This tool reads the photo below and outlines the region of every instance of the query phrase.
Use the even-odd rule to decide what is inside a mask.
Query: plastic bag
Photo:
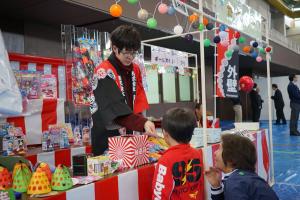
[[[13,72],[11,68],[6,49],[4,43],[2,35],[2,33],[0,30],[0,72],[1,70],[0,77],[0,117],[4,117],[21,114],[23,108],[22,105],[22,99],[20,91]]]

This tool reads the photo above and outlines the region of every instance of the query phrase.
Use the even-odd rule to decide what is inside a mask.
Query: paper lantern
[[[45,172],[46,175],[49,181],[50,182],[51,182],[52,176],[52,175],[49,165],[46,163],[42,162],[40,163],[39,163],[37,168],[38,168]]]
[[[141,9],[139,10],[137,15],[138,19],[143,20],[143,21],[147,19],[149,15],[148,11],[144,9]]]
[[[240,45],[241,44],[245,43],[246,39],[244,37],[240,37],[239,40]]]
[[[207,31],[208,30],[212,30],[214,27],[213,23],[208,23],[206,26]]]
[[[147,27],[151,29],[153,29],[157,27],[157,22],[155,18],[149,18],[147,21]]]
[[[28,185],[29,185],[32,174],[29,168],[25,163],[19,162],[20,163],[16,163],[13,170],[13,183],[12,188],[13,186],[14,191],[22,193],[27,191]]]
[[[268,53],[270,53],[272,50],[273,49],[269,46],[265,48],[265,51]]]
[[[266,53],[264,48],[259,48],[259,53],[261,54],[265,54]]]
[[[51,192],[51,189],[49,181],[45,173],[45,172],[38,168],[37,168],[36,172],[34,172],[31,178],[28,188],[27,193],[30,194],[45,194]]]
[[[254,51],[251,53],[251,57],[256,58],[257,58],[258,54],[256,51]]]
[[[191,34],[187,34],[186,36],[185,34],[185,38],[188,42],[192,42],[193,40],[193,35]]]
[[[122,14],[122,7],[118,4],[113,4],[110,8],[110,15],[114,17],[120,17]]]
[[[244,45],[243,50],[245,53],[249,53],[251,48],[250,46],[245,46]]]
[[[258,42],[254,41],[252,45],[255,49],[256,48],[258,47]]]
[[[221,39],[218,35],[216,36],[215,36],[213,40],[215,44],[216,42],[216,44],[220,43]]]
[[[248,92],[250,92],[252,89],[254,85],[254,82],[252,78],[248,76],[244,76],[240,78],[239,83],[241,91]]]
[[[222,24],[219,26],[219,30],[221,31],[225,31],[226,29],[226,25]]]
[[[205,39],[204,42],[204,46],[206,47],[210,47],[211,41],[209,39]]]
[[[241,33],[236,31],[234,34],[234,37],[238,39],[238,37],[239,39],[241,35],[239,34]]]
[[[182,34],[183,30],[183,27],[180,25],[176,25],[173,30],[175,34]]]
[[[139,1],[137,0],[128,0],[126,1],[130,4],[135,4]]]
[[[261,56],[257,56],[256,59],[257,62],[262,62],[263,58]]]
[[[175,8],[173,6],[169,6],[168,9],[168,15],[174,15],[176,12]]]
[[[12,179],[11,175],[8,170],[8,169],[1,166],[0,167],[0,190],[6,190],[10,188],[11,188],[12,184]]]
[[[188,17],[189,22],[192,23],[193,23],[198,20],[198,15],[195,13],[194,13]]]
[[[168,11],[168,7],[165,3],[161,3],[158,7],[158,12],[161,14],[166,14]]]
[[[71,189],[73,185],[71,177],[69,171],[66,166],[60,165],[58,165],[53,175],[51,184],[52,190],[61,191]]]
[[[198,29],[199,31],[203,31],[205,27],[203,23],[199,23]]]
[[[232,50],[228,50],[225,52],[225,56],[228,58],[232,57],[233,53],[233,51]]]
[[[207,18],[203,17],[203,24],[206,26],[209,22]]]

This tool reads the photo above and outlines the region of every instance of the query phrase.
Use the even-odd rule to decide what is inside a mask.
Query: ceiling
[[[299,18],[300,16],[300,1],[298,0],[264,0],[266,1],[271,5],[277,9],[277,10],[286,15],[292,18]]]

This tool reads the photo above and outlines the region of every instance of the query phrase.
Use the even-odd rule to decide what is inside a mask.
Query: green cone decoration
[[[72,188],[73,184],[69,171],[67,167],[63,165],[58,165],[52,177],[52,183],[51,181],[52,190],[60,191],[67,190],[71,188]]]
[[[31,177],[31,172],[28,167],[25,163],[17,163],[14,168],[13,173],[14,171],[13,182],[13,187],[14,191],[24,193],[22,192],[27,192],[27,190]]]

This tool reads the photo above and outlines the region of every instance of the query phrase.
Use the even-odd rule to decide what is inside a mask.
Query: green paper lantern
[[[137,0],[128,0],[126,1],[130,4],[135,4],[139,1]]]
[[[227,50],[225,53],[226,58],[231,58],[233,54],[233,51],[231,50]]]
[[[240,37],[239,40],[238,40],[240,44],[241,44],[245,43],[246,39],[244,37]]]
[[[153,29],[157,27],[157,20],[154,18],[149,18],[147,21],[147,27],[151,29]]]
[[[71,188],[72,188],[73,184],[69,171],[67,167],[62,165],[59,165],[56,169],[52,177],[51,185],[52,189],[52,190],[61,191],[67,190]]]
[[[265,48],[259,48],[259,53],[264,54],[266,53],[264,49]]]
[[[203,23],[199,23],[198,29],[199,31],[203,31],[205,27],[205,25]]]
[[[210,47],[211,41],[209,39],[205,39],[204,42],[204,46],[206,47]]]

